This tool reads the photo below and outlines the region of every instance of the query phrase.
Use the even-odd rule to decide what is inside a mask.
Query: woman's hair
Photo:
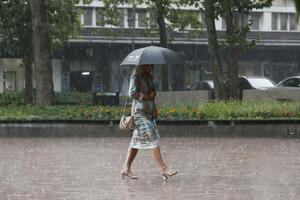
[[[141,67],[139,66],[137,66],[133,69],[132,74],[133,75],[140,75],[142,71]]]
[[[133,70],[132,75],[141,75],[144,69],[144,66],[142,65],[140,66],[136,66]]]

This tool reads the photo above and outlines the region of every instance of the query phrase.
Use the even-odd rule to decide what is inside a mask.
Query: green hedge
[[[300,103],[261,102],[212,102],[208,103],[204,103],[197,106],[158,107],[159,113],[159,119],[212,119],[219,120],[242,119],[300,119]],[[7,105],[5,106],[0,106],[0,119],[91,119],[95,120],[108,119],[113,119],[118,120],[122,113],[122,107],[94,106],[87,106],[67,105],[43,107],[20,105]],[[130,113],[130,108],[127,108],[126,112]]]
[[[24,95],[24,91],[19,91],[21,92],[10,92],[0,93],[0,105],[25,105]]]
[[[61,93],[55,93],[55,98],[54,103],[57,105],[75,105],[73,104],[80,105],[92,105],[92,93],[71,92],[67,94],[66,95]],[[10,92],[0,93],[0,106],[7,105],[24,105],[26,104],[25,99],[25,95],[24,91],[20,91],[16,92]]]

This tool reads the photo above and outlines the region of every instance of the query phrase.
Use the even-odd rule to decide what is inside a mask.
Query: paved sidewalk
[[[300,139],[258,138],[162,138],[162,149],[163,155],[170,165],[177,169],[179,173],[176,177],[172,177],[168,182],[163,182],[149,150],[141,151],[133,165],[133,171],[139,176],[139,180],[122,180],[119,173],[125,157],[130,138],[99,138],[0,138],[0,200],[95,200],[99,199],[112,200],[154,200],[192,199],[199,200],[300,200]]]

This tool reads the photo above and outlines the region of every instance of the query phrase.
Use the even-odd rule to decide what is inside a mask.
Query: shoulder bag
[[[128,97],[127,95],[124,108],[122,114],[119,125],[120,130],[130,130],[134,129],[134,118],[131,114],[130,116],[125,115],[126,106],[127,104]]]

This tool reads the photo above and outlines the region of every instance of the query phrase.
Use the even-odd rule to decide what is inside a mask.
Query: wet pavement
[[[133,165],[133,171],[139,176],[139,180],[121,180],[120,172],[126,153],[130,138],[119,138],[100,137],[96,138],[0,138],[0,200],[94,200],[98,199],[113,200],[123,199],[144,200],[190,199],[203,200],[300,200],[300,139],[258,138],[162,138],[161,145],[163,156],[170,165],[178,170],[179,174],[166,182],[162,181],[157,167],[151,155],[151,151],[145,150],[139,153]]]

